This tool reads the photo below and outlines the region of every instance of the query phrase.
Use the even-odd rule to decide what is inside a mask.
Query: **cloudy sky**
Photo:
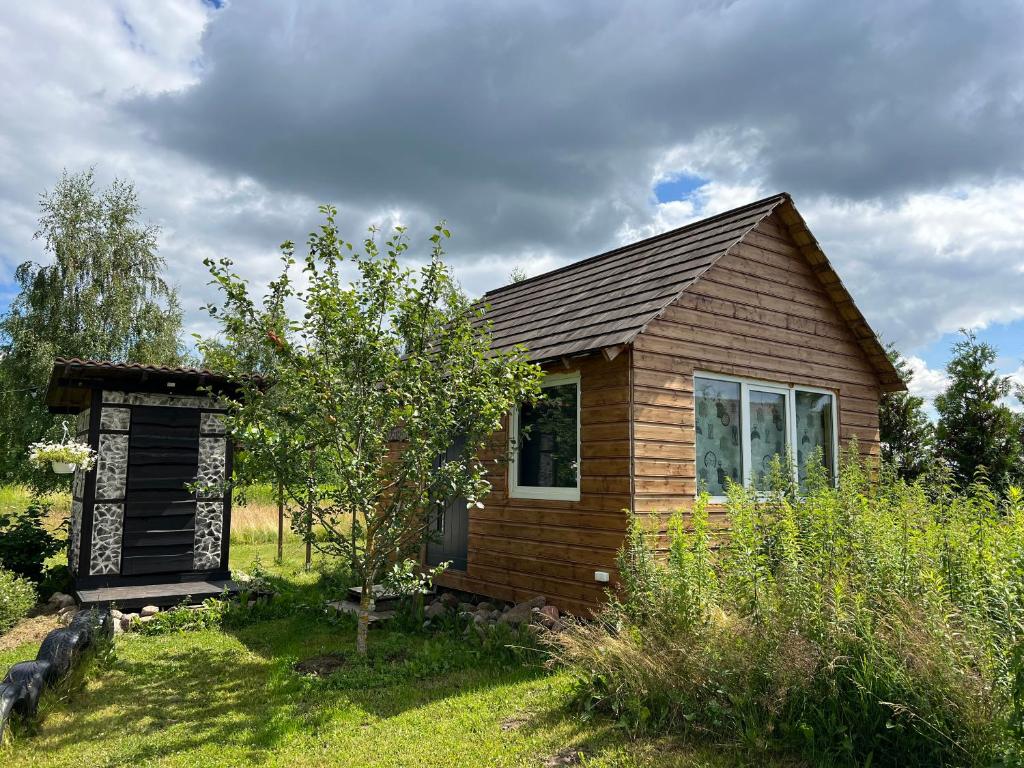
[[[135,180],[148,219],[162,227],[161,248],[187,311],[190,330],[208,330],[200,306],[212,296],[201,263],[205,256],[230,256],[257,282],[273,274],[279,242],[305,239],[321,202],[335,203],[349,238],[360,238],[368,225],[402,222],[420,237],[442,216],[454,232],[450,255],[464,286],[473,294],[503,284],[515,266],[533,274],[779,191],[789,191],[876,331],[899,344],[919,370],[915,389],[933,395],[957,328],[971,327],[1000,348],[1000,369],[1024,377],[1024,4],[1016,0],[862,3],[804,1],[516,2],[118,2],[5,4],[0,28],[0,310],[10,298],[16,264],[42,255],[34,231],[39,196],[62,172],[94,166],[103,184],[116,175]]]

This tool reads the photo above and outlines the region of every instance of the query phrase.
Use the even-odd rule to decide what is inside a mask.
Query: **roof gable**
[[[807,258],[878,373],[883,389],[900,389],[904,387],[881,346],[800,217],[788,195],[783,193],[492,291],[484,295],[494,348],[507,349],[521,343],[529,349],[532,360],[541,361],[630,343],[657,317],[761,222],[777,209],[801,252]]]
[[[557,269],[486,293],[493,345],[501,350],[523,343],[536,361],[594,350],[629,341],[784,199],[779,195]]]

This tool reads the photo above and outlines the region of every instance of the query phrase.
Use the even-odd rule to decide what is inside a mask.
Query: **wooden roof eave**
[[[889,358],[885,349],[857,306],[852,296],[836,272],[811,231],[790,198],[786,196],[785,200],[776,210],[798,248],[818,277],[823,287],[830,297],[874,368],[883,392],[907,391],[907,387]]]

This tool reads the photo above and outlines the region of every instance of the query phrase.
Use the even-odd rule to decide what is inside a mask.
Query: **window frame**
[[[576,391],[576,486],[572,488],[536,486],[523,486],[518,483],[519,448],[517,442],[520,426],[520,407],[514,408],[509,417],[508,453],[509,457],[508,485],[510,498],[533,499],[557,501],[580,501],[582,466],[581,445],[581,377],[579,371],[570,373],[546,374],[541,384],[542,389],[574,383]]]
[[[749,488],[752,484],[751,448],[749,431],[750,415],[750,390],[786,395],[786,443],[793,456],[797,457],[796,434],[796,392],[831,395],[832,401],[832,448],[833,464],[837,465],[839,452],[838,416],[839,408],[839,394],[837,390],[801,384],[788,384],[706,371],[695,370],[693,374],[693,386],[694,408],[696,407],[697,379],[708,379],[740,384],[740,425],[743,484]],[[799,467],[794,460],[793,481],[799,488]],[[727,502],[727,496],[710,496],[710,502],[720,504]],[[831,470],[833,484],[838,485],[838,466],[832,466]],[[694,446],[696,447],[696,432],[694,427]],[[699,484],[695,495],[700,493]]]

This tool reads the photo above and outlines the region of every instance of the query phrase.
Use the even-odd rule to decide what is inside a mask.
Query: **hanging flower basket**
[[[76,467],[81,467],[87,471],[92,468],[95,461],[95,452],[87,445],[74,441],[64,442],[38,442],[31,445],[29,452],[29,463],[36,468],[45,468],[48,464],[55,473],[62,474],[67,474],[75,471]]]

